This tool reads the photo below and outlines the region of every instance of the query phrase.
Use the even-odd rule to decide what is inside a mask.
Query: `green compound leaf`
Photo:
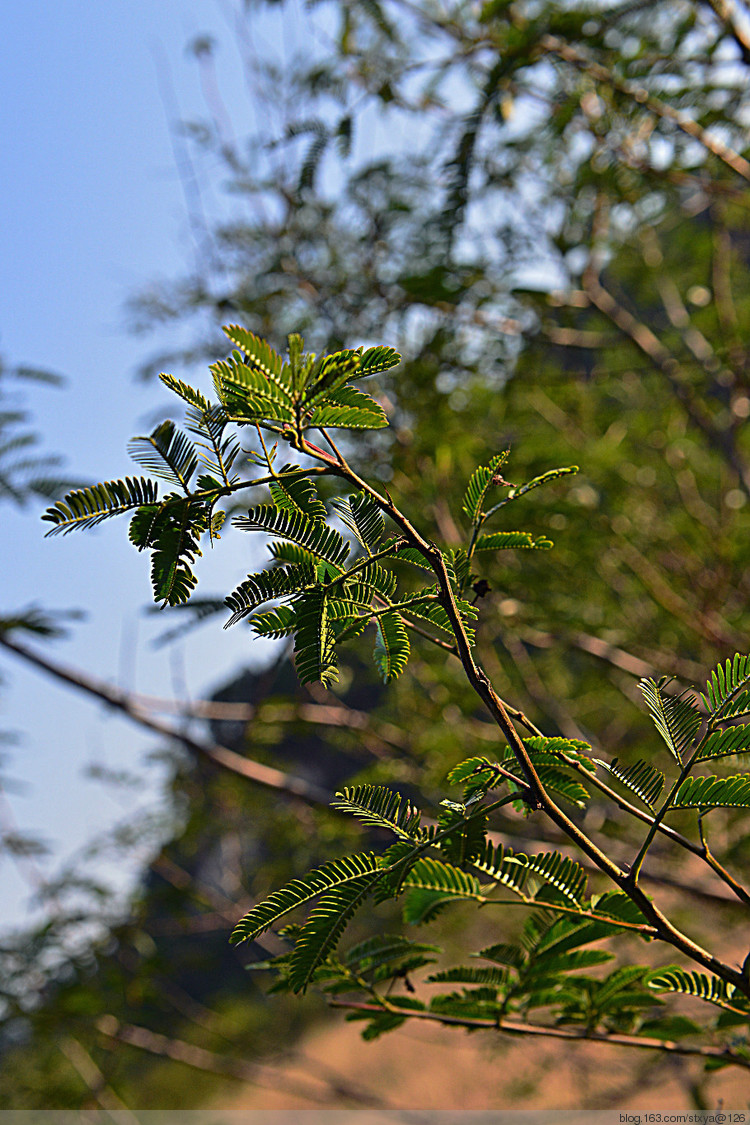
[[[475,546],[475,551],[496,551],[506,549],[550,549],[554,546],[553,542],[544,536],[540,536],[535,540],[530,533],[521,531],[505,531],[480,535],[477,539]]]
[[[484,791],[505,784],[507,779],[500,771],[498,763],[494,763],[483,757],[472,757],[456,765],[446,777],[449,784],[458,784],[465,782],[465,797],[469,797],[478,791]]]
[[[363,492],[358,492],[347,499],[333,500],[333,506],[337,511],[342,521],[354,535],[361,546],[369,553],[376,549],[382,538],[385,528],[385,522],[383,514],[372,498]]]
[[[335,949],[342,934],[354,914],[373,891],[381,872],[376,870],[365,874],[359,878],[326,891],[316,903],[297,937],[289,965],[289,985],[294,992],[304,992],[318,968]]]
[[[718,718],[727,718],[738,713],[734,696],[742,688],[750,682],[750,656],[737,653],[732,660],[727,659],[725,663],[719,663],[711,673],[707,683],[706,694],[700,696],[707,708]],[[743,698],[743,710],[747,700]]]
[[[259,636],[277,639],[290,635],[295,631],[297,623],[296,614],[293,607],[282,605],[274,609],[257,614],[252,618],[251,626],[254,632]]]
[[[292,910],[324,892],[378,873],[382,871],[382,859],[370,852],[336,859],[289,883],[252,908],[237,924],[230,938],[232,944],[254,939]]]
[[[578,918],[572,915],[556,915],[550,911],[535,914],[527,921],[521,943],[528,950],[534,950],[538,954],[546,952],[556,955],[592,943],[628,928],[621,923],[644,925],[647,921],[629,897],[622,892],[609,892],[602,895],[591,897],[589,908],[604,918]]]
[[[344,386],[325,396],[322,403],[314,409],[307,425],[311,427],[345,428],[356,429],[376,429],[388,426],[388,420],[381,406],[369,395],[351,386]]]
[[[401,935],[385,934],[368,938],[349,949],[343,957],[344,965],[360,974],[380,973],[384,970],[398,971],[406,959],[411,960],[422,955],[442,952],[441,947],[430,944],[416,942]],[[423,958],[422,964],[433,962],[435,958]]]
[[[431,974],[426,979],[426,983],[462,983],[493,987],[497,989],[504,989],[509,984],[510,976],[507,970],[492,968],[485,968],[473,966],[458,966]]]
[[[428,857],[424,857],[415,862],[402,883],[407,891],[403,911],[404,922],[414,924],[421,924],[431,920],[446,906],[453,902],[470,899],[481,901],[481,894],[478,880],[458,868]]]
[[[159,378],[162,383],[186,402],[197,411],[203,414],[209,413],[212,408],[211,403],[201,393],[173,375],[165,373],[160,373]]]
[[[365,785],[346,788],[335,796],[331,803],[332,807],[352,814],[363,823],[369,826],[387,828],[401,838],[412,839],[421,838],[420,826],[421,812],[406,798],[386,787]]]
[[[253,366],[244,363],[241,355],[236,352],[228,359],[211,365],[216,393],[226,412],[229,419],[240,424],[265,421],[294,422],[293,396],[289,387],[283,382]]]
[[[402,611],[410,617],[418,617],[428,621],[443,631],[454,637],[453,628],[449,618],[438,598],[438,586],[432,586],[402,597],[399,603]],[[474,643],[475,631],[466,619],[474,619],[478,616],[477,612],[471,604],[457,599],[457,606],[464,622],[465,630],[470,643]]]
[[[397,579],[395,575],[377,563],[367,563],[366,565],[358,569],[354,579],[357,583],[367,587],[372,591],[372,595],[377,594],[386,600],[390,600],[396,591]]]
[[[223,627],[228,628],[247,616],[263,603],[294,594],[314,581],[314,570],[310,565],[299,564],[286,567],[280,567],[251,574],[225,599],[225,603],[233,614]]]
[[[244,362],[269,380],[275,381],[287,391],[289,387],[287,380],[282,377],[284,362],[281,356],[273,350],[267,342],[238,325],[223,326],[223,330],[231,342],[244,353]]]
[[[701,749],[697,761],[704,761],[721,757],[750,752],[750,725],[741,724],[722,731],[715,731],[709,735]],[[738,697],[738,703],[742,697]]]
[[[401,361],[401,354],[391,347],[384,345],[377,345],[364,351],[360,361],[358,377],[370,376],[397,366]]]
[[[720,807],[750,807],[750,775],[737,775],[733,777],[721,778],[715,776],[687,778],[680,786],[669,808],[701,808],[706,809]]]
[[[307,409],[323,396],[329,395],[353,378],[358,377],[361,359],[360,351],[348,349],[322,357],[316,365],[317,371],[317,377],[305,394],[304,404]]]
[[[523,740],[524,744],[533,756],[537,754],[545,754],[559,757],[562,765],[563,756],[573,760],[591,772],[595,772],[595,766],[590,756],[592,747],[586,741],[555,736],[550,737],[542,736],[535,736]]]
[[[326,592],[321,587],[312,587],[295,600],[296,627],[294,651],[296,668],[300,683],[320,682],[327,686],[338,678],[337,663],[335,648],[335,635],[329,618]]]
[[[207,530],[209,522],[209,508],[202,502],[196,502],[173,494],[164,498],[161,504],[149,505],[139,508],[131,521],[129,532],[130,541],[140,550],[148,548],[152,550],[151,578],[155,600],[174,606],[187,602],[197,582],[190,565],[202,554],[199,545],[200,536]]]
[[[534,884],[541,881],[552,886],[571,904],[582,907],[586,886],[586,873],[580,864],[555,852],[538,854],[530,856],[504,849],[503,844],[495,845],[488,841],[483,855],[471,860],[472,866],[495,881],[524,896],[535,896],[537,888]]]
[[[667,676],[657,681],[649,678],[640,680],[640,686],[655,725],[677,762],[682,765],[683,753],[692,741],[702,721],[700,713],[695,705],[689,701],[687,690],[676,696],[667,694],[665,689],[670,680]]]
[[[66,534],[74,530],[92,527],[105,520],[144,505],[152,505],[157,501],[158,487],[156,483],[146,478],[126,478],[122,480],[104,482],[88,488],[73,490],[47,510],[41,518],[55,525],[47,533],[48,537],[59,533]]]
[[[494,456],[488,466],[481,466],[477,468],[470,479],[462,504],[462,509],[473,526],[483,514],[482,509],[484,501],[493,484],[503,484],[502,479],[498,479],[500,469],[506,462],[510,453],[510,448]]]
[[[489,516],[506,503],[520,498],[536,488],[551,482],[563,476],[579,472],[578,466],[569,466],[550,470],[519,486],[510,488],[506,499],[486,513]]]
[[[379,615],[376,619],[376,640],[374,650],[374,660],[385,683],[387,683],[396,678],[402,673],[407,664],[410,652],[410,643],[403,619],[397,611],[389,611]]]
[[[626,767],[620,764],[616,757],[610,764],[600,759],[594,759],[596,765],[602,768],[634,794],[653,811],[656,803],[664,787],[664,775],[650,764],[642,760]]]
[[[296,466],[289,464],[281,469],[277,478],[268,484],[274,503],[279,509],[300,514],[316,522],[324,522],[327,517],[326,505],[319,499],[314,484],[302,474],[303,470]]]
[[[647,978],[648,987],[658,992],[671,992],[696,997],[726,1009],[746,1013],[750,1010],[750,1003],[733,985],[725,982],[718,978],[695,971],[687,971],[676,965],[672,965],[653,971]]]
[[[265,504],[249,509],[247,516],[237,516],[233,521],[235,525],[243,530],[262,530],[271,535],[294,543],[316,556],[317,559],[330,562],[336,567],[340,567],[349,554],[350,548],[338,531],[297,511],[284,511],[273,505]]]
[[[190,480],[198,464],[198,456],[195,446],[185,434],[178,430],[173,422],[165,421],[155,428],[150,435],[135,437],[128,444],[128,451],[132,459],[142,467],[154,475],[166,480],[170,483],[187,491]]]

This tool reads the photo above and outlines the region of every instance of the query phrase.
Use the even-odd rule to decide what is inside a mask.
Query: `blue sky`
[[[196,62],[185,46],[199,34],[210,33],[218,43],[217,63],[222,92],[231,105],[248,104],[230,27],[234,0],[109,0],[105,5],[73,0],[57,5],[27,0],[6,15],[0,46],[0,129],[3,165],[0,216],[0,352],[6,362],[48,367],[66,376],[65,390],[34,389],[29,400],[47,448],[65,453],[68,472],[90,479],[114,478],[134,470],[124,450],[128,439],[149,424],[150,414],[168,401],[165,392],[135,383],[134,371],[160,341],[131,338],[125,330],[124,301],[151,279],[179,275],[192,265],[190,230],[169,132],[176,112],[185,118],[206,117]],[[106,525],[93,534],[47,539],[35,512],[15,513],[5,507],[0,532],[0,613],[35,601],[50,607],[84,607],[88,620],[74,627],[70,639],[48,647],[56,657],[132,690],[172,696],[185,685],[194,697],[221,683],[232,669],[253,659],[247,633],[210,626],[174,650],[154,650],[148,640],[165,625],[141,614],[149,597],[147,560],[128,548],[125,523]],[[0,729],[12,727],[23,734],[4,772],[23,784],[9,799],[19,826],[38,832],[55,848],[55,858],[44,866],[49,872],[94,834],[156,795],[161,767],[144,761],[155,740],[0,653]],[[115,794],[83,776],[85,765],[94,761],[139,772],[143,784],[134,796]],[[30,889],[7,859],[0,862],[0,888],[6,923],[23,920]],[[207,593],[227,588],[253,566],[252,559],[209,558],[202,587]],[[209,211],[222,203],[210,193],[204,198]]]

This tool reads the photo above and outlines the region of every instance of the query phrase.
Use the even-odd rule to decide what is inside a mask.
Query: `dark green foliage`
[[[379,615],[376,620],[376,638],[374,652],[374,658],[384,682],[394,679],[403,671],[409,658],[410,648],[409,639],[403,619],[400,614],[394,611],[389,611]]]
[[[333,807],[352,814],[365,824],[374,827],[382,827],[393,831],[396,835],[409,839],[420,839],[419,827],[421,814],[410,802],[388,788],[381,786],[362,785],[351,788],[346,788],[331,802]]]
[[[690,744],[701,723],[701,716],[694,704],[687,697],[688,693],[684,692],[679,695],[669,695],[665,690],[670,681],[668,677],[664,677],[657,681],[648,678],[641,681],[641,688],[657,729],[678,763],[682,763],[684,752]]]
[[[104,482],[94,487],[74,490],[46,511],[42,518],[54,525],[47,535],[64,534],[76,529],[91,527],[107,519],[138,507],[155,503],[158,489],[156,483],[145,478],[126,478],[118,481]]]
[[[147,437],[136,437],[128,444],[128,450],[133,460],[149,472],[188,492],[188,486],[198,464],[198,457],[193,443],[169,421],[164,421]]]
[[[743,724],[723,730],[713,731],[705,740],[700,749],[697,760],[701,761],[750,752],[750,726]]]
[[[716,719],[733,717],[740,713],[740,709],[744,710],[747,700],[745,693],[738,697],[737,693],[750,682],[750,660],[748,656],[737,653],[732,660],[727,659],[725,664],[719,663],[707,682],[707,693],[701,696],[705,706],[711,711]]]
[[[608,763],[597,759],[596,764],[607,771],[618,781],[632,792],[652,810],[664,787],[664,775],[654,767],[641,759],[629,766],[623,767],[616,758]]]
[[[223,517],[213,506],[243,487],[267,487],[270,497],[231,521],[241,531],[258,531],[272,538],[270,566],[246,577],[226,599],[231,624],[247,619],[258,636],[292,638],[299,683],[331,685],[339,676],[339,645],[373,629],[375,667],[386,684],[402,675],[412,654],[411,634],[435,644],[444,659],[458,659],[470,685],[489,709],[507,746],[499,762],[474,754],[452,768],[448,782],[462,788],[463,801],[443,797],[428,824],[409,797],[370,782],[347,786],[332,800],[333,808],[397,839],[382,855],[359,852],[326,863],[255,904],[234,929],[233,943],[252,940],[298,907],[309,907],[306,919],[284,931],[293,948],[271,964],[279,971],[275,991],[304,992],[312,983],[344,1005],[351,993],[368,1001],[366,1037],[380,1035],[415,1013],[498,1027],[509,1016],[543,1028],[545,1020],[599,1034],[640,1034],[643,1025],[658,1023],[656,989],[671,987],[711,1000],[700,975],[648,977],[643,965],[620,965],[604,977],[592,973],[615,955],[592,944],[624,933],[643,940],[660,938],[690,956],[695,946],[653,908],[638,881],[643,863],[668,811],[692,809],[705,841],[704,813],[710,808],[750,808],[750,778],[692,777],[694,763],[746,750],[745,727],[722,730],[719,724],[742,713],[746,667],[742,656],[713,673],[708,699],[713,711],[701,740],[702,717],[685,692],[674,694],[667,679],[641,681],[648,709],[680,772],[670,781],[650,762],[597,759],[584,739],[544,734],[514,709],[522,738],[474,657],[482,599],[489,584],[471,569],[477,554],[520,548],[526,565],[530,547],[551,547],[550,539],[518,531],[480,531],[512,502],[575,469],[550,470],[514,486],[503,478],[508,451],[472,473],[462,508],[471,525],[467,542],[444,547],[425,537],[392,499],[355,472],[326,431],[329,425],[358,430],[387,424],[377,402],[352,387],[352,380],[392,367],[400,358],[392,349],[346,350],[320,357],[303,353],[301,337],[291,335],[287,361],[251,333],[231,325],[227,335],[242,351],[213,366],[219,408],[179,381],[164,380],[188,405],[191,431],[199,433],[213,472],[191,483],[203,454],[169,422],[130,447],[139,463],[183,489],[159,499],[151,481],[101,486],[89,498],[51,509],[47,517],[58,525],[94,522],[135,505],[130,534],[136,547],[153,551],[152,576],[156,598],[176,605],[187,601],[196,581],[191,569],[205,532],[215,539]],[[467,986],[425,1001],[392,991],[432,961],[436,947],[402,938],[371,939],[339,954],[346,929],[368,900],[379,906],[400,899],[405,926],[430,924],[445,911],[481,907],[487,917],[512,903],[531,911],[517,943],[496,943],[478,953],[501,968],[461,967],[437,970],[427,983]],[[597,767],[638,797],[649,810],[637,858],[623,869],[562,808],[572,805],[581,822],[597,788],[613,796],[597,779]],[[513,807],[527,815],[543,812],[587,857],[605,889],[591,891],[589,874],[579,861],[553,848],[526,853],[493,839],[493,816]],[[227,420],[254,425],[260,444],[247,455],[261,475],[248,482],[228,477],[237,447],[226,433]],[[332,511],[352,536],[352,543],[332,524],[314,481],[326,476],[352,490],[331,500]],[[745,893],[708,851],[688,844],[741,897]],[[281,440],[308,461],[274,468]],[[722,988],[737,987],[735,970],[713,958]],[[321,429],[326,448],[312,444],[305,435],[313,425]],[[430,584],[415,587],[413,566],[431,574]]]
[[[687,778],[680,786],[670,804],[671,808],[694,808],[707,809],[721,807],[750,807],[750,775],[739,775],[722,779],[715,776]]]
[[[648,975],[648,984],[651,989],[660,992],[672,992],[699,998],[722,1007],[741,1012],[750,1012],[750,1005],[747,997],[738,992],[735,987],[715,977],[710,977],[703,973],[685,970],[678,966],[671,965],[653,972]]]
[[[299,510],[290,510],[267,504],[251,508],[246,516],[237,516],[234,521],[235,525],[243,530],[262,530],[272,535],[297,544],[319,560],[331,562],[338,569],[349,555],[349,547],[335,529],[326,527],[319,519],[313,519]]]
[[[356,883],[382,870],[382,860],[371,854],[348,857],[311,872],[303,879],[293,881],[283,889],[274,893],[264,902],[255,907],[238,922],[231,937],[232,942],[252,940],[292,910],[324,892],[352,882]]]

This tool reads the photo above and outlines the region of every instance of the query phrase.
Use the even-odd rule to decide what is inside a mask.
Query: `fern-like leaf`
[[[416,839],[420,837],[420,826],[421,812],[410,801],[389,788],[365,784],[345,789],[336,795],[331,803],[332,807],[352,814],[367,826],[386,828],[401,838]]]
[[[376,563],[368,563],[357,571],[356,578],[357,583],[367,587],[372,591],[372,595],[377,594],[386,600],[390,600],[396,591],[397,581],[395,574]]]
[[[737,775],[732,777],[720,778],[716,776],[687,778],[680,786],[669,808],[701,808],[706,809],[720,807],[750,807],[750,775]]]
[[[210,402],[201,393],[190,386],[183,381],[170,374],[162,373],[159,376],[160,381],[172,391],[185,401],[189,406],[203,414],[209,412],[211,408]]]
[[[476,877],[463,871],[458,867],[430,857],[421,857],[411,868],[404,880],[405,887],[434,891],[457,898],[481,900],[480,886]]]
[[[510,488],[506,498],[486,513],[488,517],[508,502],[517,500],[532,490],[555,480],[563,476],[579,472],[578,466],[569,466],[550,470],[521,485]]]
[[[300,683],[320,682],[327,686],[338,678],[335,644],[335,636],[328,613],[326,592],[321,587],[314,587],[304,592],[295,602],[296,627],[294,653],[296,669]]]
[[[460,869],[425,856],[416,862],[405,878],[404,883],[407,892],[404,901],[403,918],[409,925],[420,926],[430,921],[453,902],[469,899],[480,899],[479,883],[475,876],[467,874]]]
[[[232,944],[254,939],[295,908],[308,902],[323,892],[375,875],[382,871],[382,860],[370,852],[336,859],[289,883],[252,908],[236,925],[230,939]]]
[[[310,518],[299,511],[286,511],[271,504],[265,504],[249,509],[248,515],[235,517],[234,522],[236,526],[244,530],[262,530],[273,536],[295,543],[320,559],[331,563],[336,567],[340,567],[349,554],[350,548],[338,531]]]
[[[694,704],[687,698],[688,692],[686,691],[677,696],[668,695],[664,689],[670,681],[668,677],[663,677],[658,681],[649,678],[641,680],[640,686],[655,725],[677,762],[682,765],[684,751],[689,746],[701,724],[700,713]]]
[[[308,422],[309,427],[347,428],[354,429],[376,429],[388,426],[388,420],[382,408],[373,397],[349,385],[339,388],[334,392],[326,395],[320,405],[316,406]]]
[[[503,483],[499,476],[499,471],[508,459],[510,453],[509,449],[492,457],[489,465],[477,467],[470,480],[462,504],[462,509],[473,526],[483,514],[482,509],[487,494],[494,483],[499,484]]]
[[[503,989],[509,984],[509,973],[501,969],[470,966],[458,966],[431,974],[426,979],[426,983],[464,983]]]
[[[586,873],[579,863],[556,852],[538,854],[529,856],[504,849],[502,845],[494,846],[491,842],[487,842],[484,854],[472,860],[472,866],[495,881],[525,895],[530,876],[552,886],[569,902],[577,906],[582,906],[586,885]]]
[[[422,957],[422,965],[434,961],[435,957],[424,957],[425,954],[440,953],[442,948],[431,944],[416,942],[401,935],[383,934],[368,938],[348,950],[343,958],[344,965],[360,974],[378,974],[379,977],[390,976],[399,971],[407,960],[411,963],[409,971],[413,971],[412,965],[415,958]]]
[[[365,350],[360,360],[358,377],[367,377],[395,367],[401,362],[401,355],[394,348],[384,345],[378,345]]]
[[[304,992],[319,966],[335,949],[341,936],[352,917],[372,892],[381,872],[375,871],[324,893],[315,905],[297,937],[289,966],[289,985],[294,992]]]
[[[126,478],[122,480],[103,482],[91,487],[73,490],[47,510],[41,518],[55,525],[46,535],[66,534],[73,530],[92,527],[105,520],[142,506],[155,504],[159,490],[156,483],[146,478]]]
[[[333,500],[333,506],[338,512],[341,519],[368,554],[378,546],[384,533],[385,525],[384,516],[370,496],[363,492],[359,492],[343,500]]]
[[[246,364],[240,354],[236,352],[228,359],[211,365],[216,393],[226,412],[229,419],[242,424],[265,421],[294,422],[294,410],[292,392],[284,381],[251,364]]]
[[[496,551],[506,549],[550,549],[554,546],[553,542],[544,536],[540,536],[535,540],[530,533],[519,531],[504,531],[480,535],[477,539],[475,546],[475,551]]]
[[[351,379],[359,376],[361,353],[356,350],[348,349],[322,357],[315,366],[314,379],[307,391],[304,398],[304,406],[309,408],[324,396],[331,394]]]
[[[706,695],[700,695],[706,707],[718,718],[726,718],[736,713],[733,703],[735,694],[750,682],[750,656],[737,653],[732,660],[727,659],[725,663],[719,663],[711,673],[706,686]]]
[[[277,478],[269,483],[269,489],[277,508],[302,515],[316,522],[325,521],[327,516],[325,505],[318,497],[314,484],[304,476],[298,466],[286,465],[281,470]]]
[[[595,766],[590,756],[592,746],[583,740],[571,739],[558,736],[535,736],[524,740],[524,744],[535,760],[534,755],[545,754],[562,759],[567,758],[575,761],[591,772],[595,772]]]
[[[171,493],[160,505],[149,505],[139,508],[131,521],[129,532],[130,539],[139,550],[152,549],[151,578],[155,600],[174,606],[187,602],[197,582],[190,565],[202,554],[199,545],[200,536],[208,529],[210,518],[209,508],[204,504]]]
[[[648,987],[658,992],[670,992],[695,997],[733,1011],[748,1012],[750,1005],[745,997],[736,990],[735,986],[720,979],[697,971],[689,971],[674,965],[670,965],[650,973],[647,981]]]
[[[409,638],[402,617],[395,611],[389,611],[379,615],[376,620],[377,631],[374,652],[374,660],[385,683],[389,682],[399,676],[406,666],[410,652]]]
[[[187,436],[176,428],[174,422],[166,421],[155,428],[150,435],[137,437],[128,442],[128,451],[132,459],[142,467],[154,475],[166,480],[171,484],[181,488],[187,492],[189,483],[198,463],[198,458],[195,447]]]
[[[647,762],[640,760],[625,768],[616,757],[609,763],[595,758],[595,763],[609,773],[618,781],[632,792],[653,811],[655,804],[664,788],[664,775],[658,770]]]
[[[284,362],[281,356],[273,350],[266,341],[256,336],[243,327],[233,324],[222,327],[224,332],[232,343],[244,353],[244,362],[258,371],[269,380],[276,380],[283,384],[286,390],[288,385],[281,379],[284,366]]]
[[[296,614],[293,607],[282,605],[273,610],[257,614],[252,619],[251,626],[256,635],[276,639],[290,635],[294,632],[297,623]]]
[[[697,760],[701,761],[750,752],[750,725],[741,724],[725,730],[716,730],[709,735],[701,749]]]
[[[290,595],[312,582],[314,577],[313,567],[298,564],[283,568],[276,568],[249,575],[225,600],[226,606],[232,611],[232,615],[223,628],[228,628],[247,616],[263,603]]]

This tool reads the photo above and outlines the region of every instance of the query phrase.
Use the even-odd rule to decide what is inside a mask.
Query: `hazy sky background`
[[[250,107],[231,27],[235,0],[108,0],[105,5],[73,0],[58,5],[27,0],[7,10],[0,45],[0,115],[3,162],[0,215],[0,352],[7,363],[48,367],[67,377],[64,390],[32,389],[28,401],[47,448],[65,454],[68,473],[93,480],[122,476],[136,469],[124,450],[129,437],[151,426],[153,411],[169,401],[165,391],[135,383],[134,370],[162,342],[134,338],[125,331],[124,302],[152,279],[185,273],[192,265],[193,245],[169,130],[177,118],[206,118],[196,58],[185,48],[197,35],[209,33],[216,39],[218,80],[228,105]],[[36,601],[48,607],[85,607],[88,620],[73,627],[70,639],[43,646],[51,655],[134,691],[171,696],[187,690],[195,697],[220,684],[239,663],[249,662],[249,634],[238,629],[224,634],[215,623],[173,649],[154,650],[148,640],[165,625],[141,613],[149,599],[148,560],[128,546],[126,521],[114,521],[91,533],[44,539],[39,507],[17,514],[4,505],[0,533],[0,614]],[[18,824],[43,836],[54,849],[55,857],[43,864],[47,873],[91,837],[157,794],[161,767],[145,760],[159,742],[0,652],[0,729],[16,728],[23,735],[2,772],[23,785],[8,797]],[[0,893],[5,924],[23,919],[31,891],[7,858],[0,862]],[[95,761],[140,773],[142,787],[128,798],[82,776],[86,765]],[[202,573],[201,591],[215,594],[242,578],[253,562],[219,555]],[[207,191],[202,200],[210,215],[223,206],[220,195]]]

